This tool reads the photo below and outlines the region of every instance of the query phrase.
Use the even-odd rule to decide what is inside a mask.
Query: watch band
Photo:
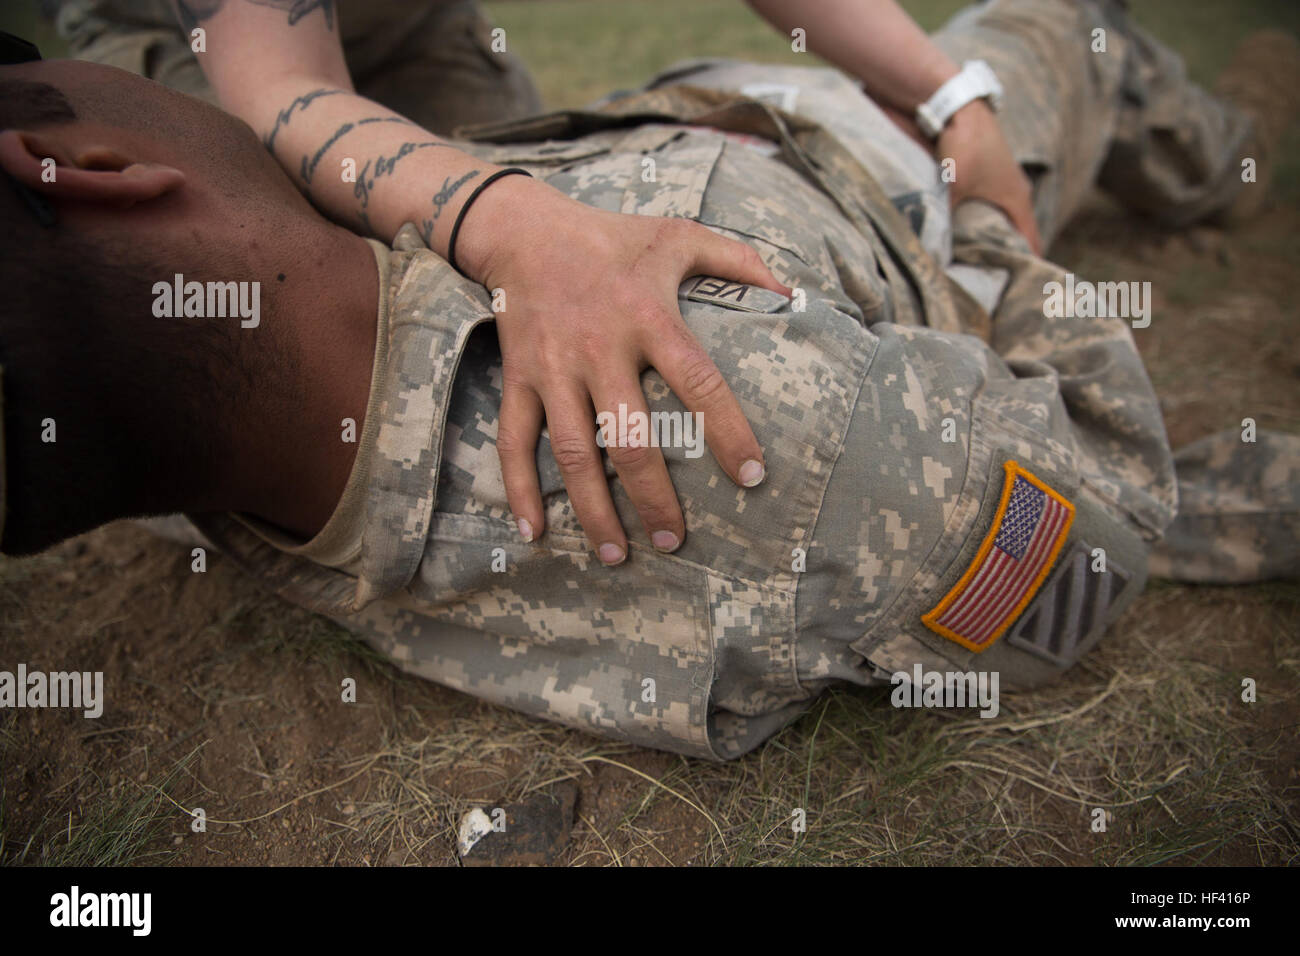
[[[937,138],[953,114],[972,101],[986,97],[994,109],[998,109],[1003,93],[1002,87],[991,68],[984,60],[972,60],[964,62],[961,71],[944,83],[927,102],[920,105],[916,113],[916,120],[922,131],[931,139]]]

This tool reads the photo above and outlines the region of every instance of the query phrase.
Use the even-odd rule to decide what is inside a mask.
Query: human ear
[[[134,161],[118,149],[102,145],[76,146],[65,143],[56,135],[11,129],[0,132],[0,167],[13,178],[30,189],[52,198],[84,202],[128,205],[151,200],[178,189],[184,182],[186,176],[180,170],[159,164]]]

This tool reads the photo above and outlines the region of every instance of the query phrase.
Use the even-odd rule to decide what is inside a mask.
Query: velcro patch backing
[[[1062,668],[1072,665],[1099,640],[1104,631],[1111,607],[1121,596],[1134,576],[1111,557],[1105,570],[1096,569],[1090,545],[1077,537],[1073,546],[1058,558],[1056,569],[1043,585],[1033,603],[1007,631],[1003,638],[1005,642]]]
[[[1005,479],[999,504],[990,529],[970,566],[937,606],[922,617],[922,622],[935,632],[977,653],[992,645],[1028,605],[1052,569],[1076,514],[1074,505],[1012,460],[1004,463]]]

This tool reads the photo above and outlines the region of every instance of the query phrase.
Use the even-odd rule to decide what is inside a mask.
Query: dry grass
[[[563,861],[573,865],[1018,864],[1295,863],[1300,842],[1295,800],[1300,588],[1292,584],[1218,589],[1156,584],[1143,596],[1104,643],[1061,683],[1032,694],[1003,695],[997,719],[944,711],[895,710],[886,689],[833,691],[768,744],[741,760],[719,765],[614,744],[475,701],[396,672],[339,628],[252,592],[235,571],[223,565],[211,586],[241,594],[247,602],[195,636],[188,677],[143,712],[127,710],[94,732],[105,762],[34,768],[54,714],[9,713],[0,728],[0,759],[18,772],[0,785],[0,861],[106,863],[241,860],[280,843],[291,860],[307,839],[317,848],[311,862],[453,865],[456,820],[471,806],[497,807],[567,779],[579,786],[578,816]],[[304,688],[336,686],[339,673],[357,673],[361,697],[373,702],[347,719],[358,731],[337,748],[302,726]],[[35,565],[50,570],[49,557],[0,563],[0,610],[42,616],[12,588]],[[189,808],[208,807],[207,838],[189,834]],[[1258,681],[1258,703],[1240,701],[1242,677]],[[1092,831],[1094,808],[1108,812],[1106,833]],[[807,832],[791,829],[796,808],[806,812]],[[286,734],[308,749],[286,758]],[[163,552],[170,546],[118,528]],[[15,803],[24,785],[40,795]]]
[[[1260,703],[1241,703],[1239,675],[1201,661],[1205,653],[1229,659],[1256,649],[1255,633],[1212,633],[1218,612],[1245,602],[1277,618],[1276,643],[1294,678],[1297,656],[1294,628],[1300,591],[1286,587],[1241,593],[1162,586],[1150,592],[1113,638],[1063,685],[1033,694],[1006,695],[998,718],[894,710],[885,690],[830,693],[807,715],[755,754],[726,766],[663,756],[649,774],[630,764],[643,754],[489,707],[473,724],[390,739],[378,752],[369,793],[355,803],[349,829],[377,860],[450,863],[456,820],[486,792],[502,804],[564,779],[589,784],[596,769],[621,792],[617,804],[582,807],[566,859],[587,866],[663,862],[706,864],[1020,864],[1293,863],[1300,847],[1294,806],[1281,798],[1269,777],[1296,731],[1284,714],[1298,694],[1295,680],[1261,687]],[[795,834],[790,827],[796,807],[806,810],[807,833]],[[1107,811],[1107,832],[1093,832],[1094,807]],[[468,793],[451,783],[468,777],[483,781]],[[1187,628],[1169,628],[1170,617],[1188,619]]]

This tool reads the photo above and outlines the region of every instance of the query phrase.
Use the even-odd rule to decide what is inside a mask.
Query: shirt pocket
[[[711,184],[697,218],[707,226],[723,230],[736,239],[776,253],[765,258],[781,280],[851,307],[859,321],[866,324],[889,318],[888,279],[870,240],[846,220],[832,199],[786,164],[767,158],[742,145],[725,142]]]
[[[527,170],[536,177],[547,180],[556,172],[568,166],[607,155],[610,151],[608,142],[603,138],[586,137],[576,140],[548,140],[538,143],[508,143],[496,145],[480,143],[467,144],[467,150],[480,159],[502,166],[517,166]]]
[[[709,716],[714,660],[710,580],[702,570],[671,557],[644,550],[627,566],[606,569],[593,555],[557,547],[549,532],[541,541],[525,545],[510,526],[483,517],[438,513],[431,522],[420,569],[405,591],[373,604],[348,622],[404,669],[489,701],[609,738],[708,759],[719,757],[710,743]]]
[[[613,149],[558,169],[547,176],[547,182],[578,201],[605,210],[636,215],[699,219],[706,191],[725,142],[722,136],[673,126],[651,125],[623,135]]]
[[[625,140],[622,146],[633,160],[635,173],[624,192],[620,211],[626,214],[700,219],[706,191],[726,141],[723,135],[668,127],[652,127],[638,140]],[[639,150],[632,149],[638,143],[643,144]]]

